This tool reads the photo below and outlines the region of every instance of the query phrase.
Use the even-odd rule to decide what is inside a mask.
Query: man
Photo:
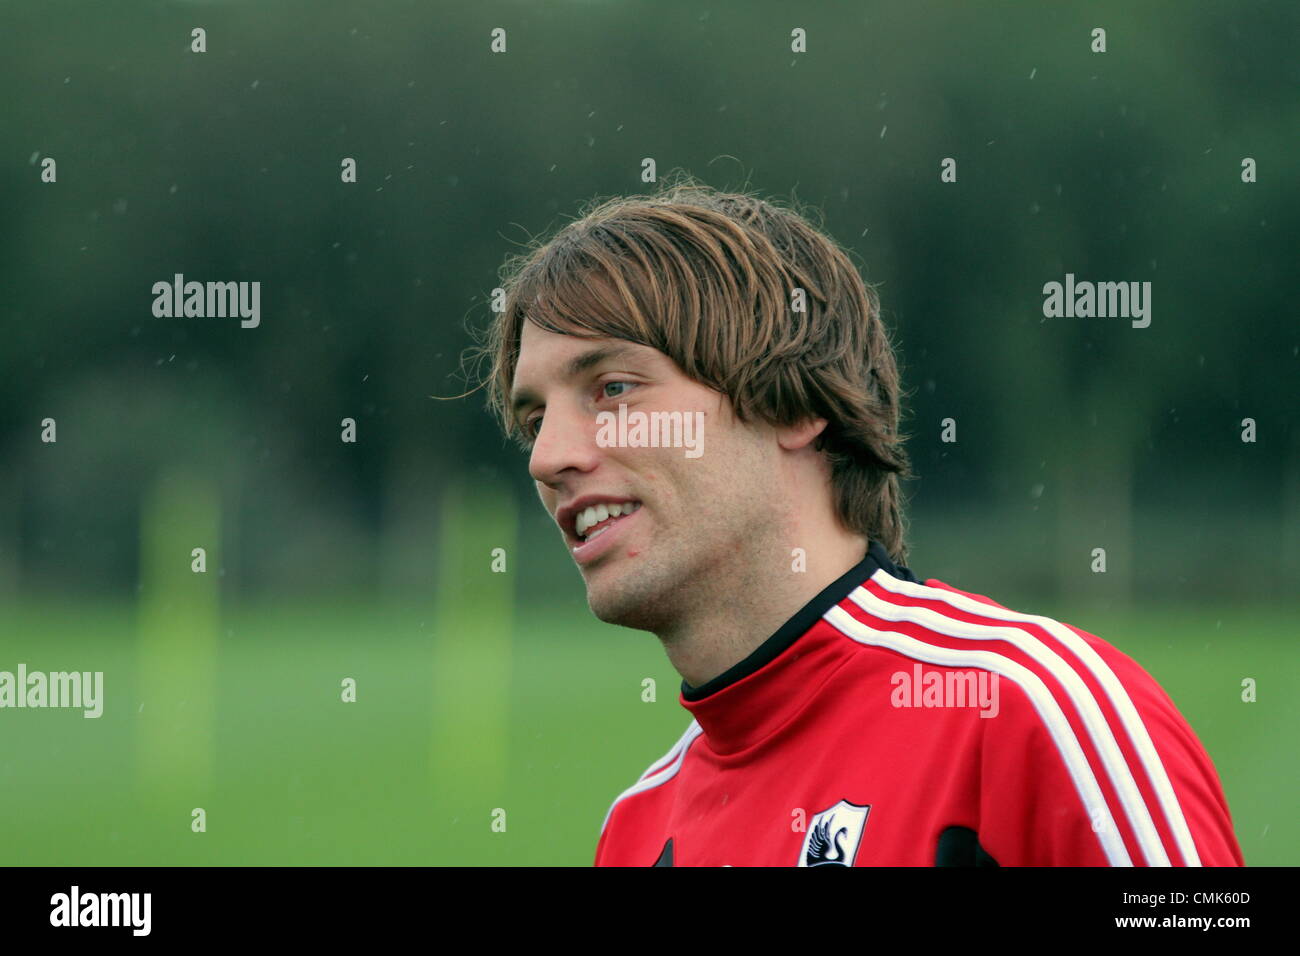
[[[489,331],[490,404],[530,453],[529,470],[584,579],[591,611],[603,621],[656,633],[683,681],[680,702],[694,718],[679,742],[612,803],[597,844],[596,865],[1242,865],[1215,769],[1192,731],[1154,680],[1116,648],[1076,628],[914,575],[907,567],[900,483],[910,470],[898,431],[900,378],[875,295],[842,251],[797,213],[745,195],[721,194],[687,180],[656,195],[607,201],[507,266],[504,307]]]

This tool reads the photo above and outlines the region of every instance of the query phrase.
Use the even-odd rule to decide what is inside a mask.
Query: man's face
[[[658,632],[686,609],[727,593],[718,582],[738,579],[780,527],[776,441],[770,428],[738,423],[725,396],[686,377],[671,359],[657,350],[618,339],[565,336],[524,323],[512,397],[516,418],[533,442],[529,467],[543,504],[557,523],[586,583],[589,607],[601,621]],[[619,413],[619,404],[627,404],[627,413],[679,412],[703,426],[702,455],[690,458],[683,447],[601,447],[599,412]]]

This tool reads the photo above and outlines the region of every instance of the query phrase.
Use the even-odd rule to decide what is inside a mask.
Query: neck
[[[779,540],[751,551],[754,560],[747,568],[726,567],[726,586],[699,588],[697,592],[707,594],[709,599],[682,611],[670,626],[658,632],[672,665],[689,685],[698,688],[746,658],[806,603],[863,559],[869,545],[868,538],[847,532],[837,526],[827,532],[792,537],[781,535]],[[819,542],[815,548],[806,548],[802,562],[793,552],[792,540]]]

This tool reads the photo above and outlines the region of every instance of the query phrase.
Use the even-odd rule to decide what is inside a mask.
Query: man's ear
[[[777,427],[778,441],[783,450],[795,451],[805,447],[810,444],[821,434],[828,424],[827,420],[823,418],[811,418],[789,426]]]

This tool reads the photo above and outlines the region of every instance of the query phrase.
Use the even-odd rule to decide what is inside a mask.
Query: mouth
[[[621,536],[626,525],[641,509],[641,502],[634,500],[619,502],[605,502],[586,508],[574,515],[572,528],[567,532],[572,553],[579,564],[588,563],[613,546],[616,539]]]
[[[573,516],[574,535],[579,542],[589,542],[622,517],[633,513],[641,507],[641,502],[633,500],[618,502],[605,502],[585,508]]]

